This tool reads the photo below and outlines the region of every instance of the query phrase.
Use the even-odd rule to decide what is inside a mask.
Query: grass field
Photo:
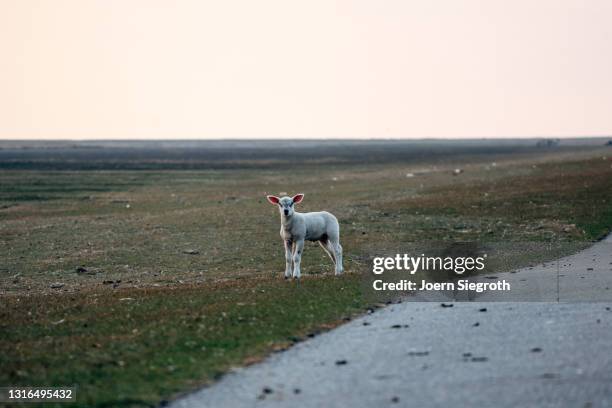
[[[154,406],[217,378],[233,366],[253,363],[270,352],[334,326],[372,306],[361,290],[361,274],[368,270],[370,257],[411,243],[424,241],[565,242],[581,247],[611,231],[612,217],[612,149],[601,146],[537,149],[524,144],[497,147],[474,145],[418,145],[414,144],[340,145],[332,149],[315,145],[300,149],[262,147],[201,149],[169,150],[137,147],[61,149],[0,149],[0,385],[46,386],[77,385],[80,406]],[[277,210],[265,201],[265,194],[306,193],[301,211],[328,210],[340,218],[347,275],[334,278],[331,264],[316,244],[307,245],[302,264],[302,283],[282,280],[284,261]],[[522,265],[542,258],[517,253],[513,265]]]

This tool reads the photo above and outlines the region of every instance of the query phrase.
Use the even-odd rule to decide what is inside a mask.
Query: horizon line
[[[127,142],[142,141],[163,141],[167,142],[172,141],[180,142],[191,141],[328,141],[398,141],[411,140],[415,141],[430,140],[438,140],[442,141],[455,140],[501,140],[524,139],[524,140],[535,139],[603,139],[612,137],[612,134],[601,134],[597,135],[562,135],[540,136],[467,136],[453,137],[449,136],[441,137],[372,137],[368,138],[350,137],[288,137],[284,138],[278,137],[253,137],[193,138],[169,138],[147,137],[139,137],[121,138],[117,137],[103,138],[17,138],[13,139],[0,137],[0,142],[39,142],[43,141],[48,142],[104,142],[108,141],[119,142],[123,141]]]

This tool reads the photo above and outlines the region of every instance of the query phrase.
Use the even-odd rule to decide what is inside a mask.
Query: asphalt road
[[[405,302],[384,308],[272,356],[262,363],[234,371],[213,385],[175,401],[171,407],[400,407],[612,407],[612,268],[612,241],[611,237],[580,253],[548,264],[497,275],[497,279],[506,279],[513,285],[523,285],[524,300],[546,300],[546,302],[506,301],[496,295],[483,294],[474,302]]]

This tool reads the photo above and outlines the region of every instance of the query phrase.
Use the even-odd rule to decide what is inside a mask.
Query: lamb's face
[[[292,216],[294,212],[294,202],[292,198],[287,196],[281,197],[278,204],[280,213],[285,216],[288,217]]]
[[[281,214],[286,217],[291,217],[294,213],[294,205],[302,201],[305,195],[300,193],[292,197],[285,196],[281,198],[272,195],[268,195],[267,199],[270,203],[274,205],[278,205],[279,210]]]

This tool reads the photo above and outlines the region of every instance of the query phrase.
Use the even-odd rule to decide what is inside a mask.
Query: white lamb
[[[342,257],[342,249],[339,239],[339,224],[335,216],[325,211],[317,212],[301,213],[294,211],[294,205],[301,202],[305,194],[298,194],[293,197],[285,196],[281,198],[269,195],[267,197],[268,201],[274,205],[278,205],[281,217],[281,226],[280,235],[284,242],[286,263],[285,275],[286,279],[292,276],[299,279],[301,274],[300,269],[301,257],[303,252],[305,240],[317,241],[334,262],[336,275],[343,274]]]

